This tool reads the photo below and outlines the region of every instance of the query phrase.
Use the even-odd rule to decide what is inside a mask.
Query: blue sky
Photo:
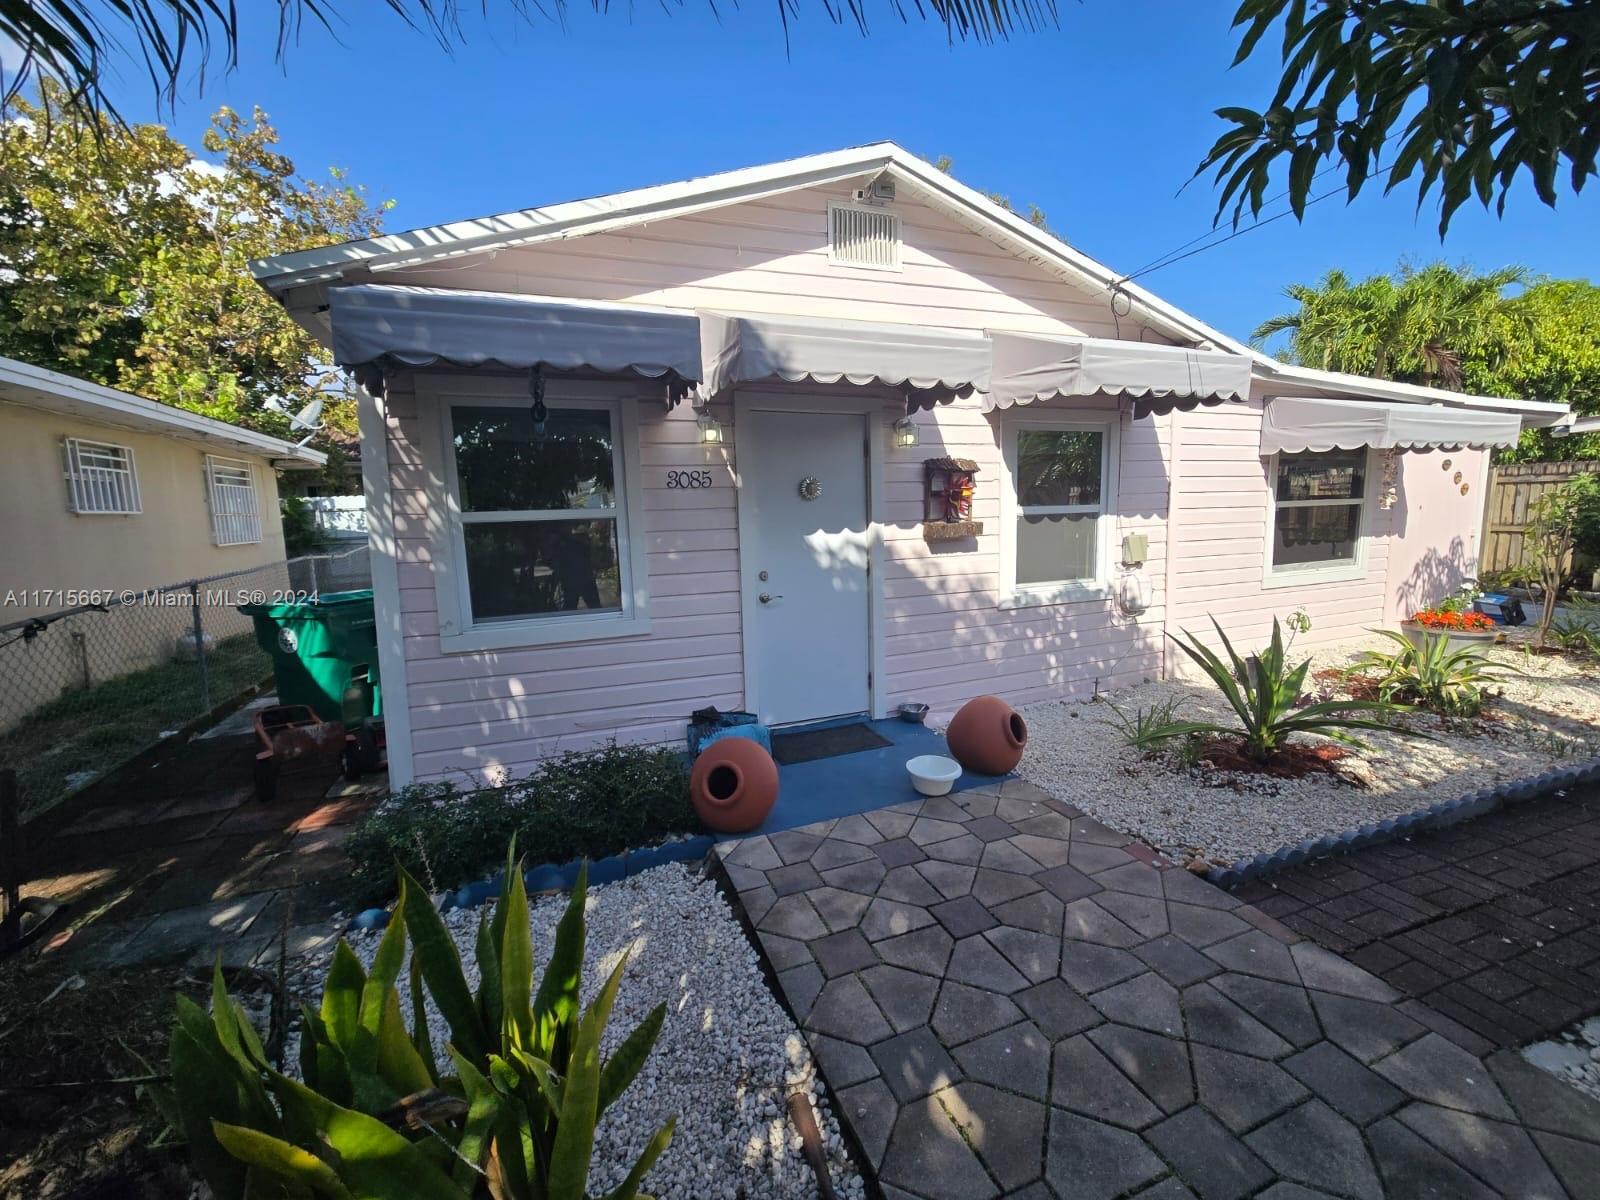
[[[700,0],[668,13],[647,0],[604,16],[577,9],[560,25],[467,18],[465,43],[450,56],[382,11],[376,0],[347,0],[339,37],[308,26],[282,68],[273,61],[272,5],[254,5],[264,23],[248,30],[236,72],[212,78],[164,119],[193,146],[216,105],[265,108],[283,135],[283,148],[307,174],[342,165],[377,198],[397,201],[387,224],[399,229],[614,191],[887,138],[929,158],[949,154],[962,181],[1040,206],[1069,242],[1119,271],[1130,272],[1208,231],[1216,200],[1208,180],[1182,186],[1222,126],[1212,111],[1230,102],[1259,108],[1270,93],[1273,65],[1265,60],[1230,71],[1232,3],[1171,0],[1063,0],[1060,27],[993,46],[950,44],[934,23],[903,24],[878,0],[870,38],[829,22],[818,0],[805,0],[786,51],[775,0],[720,5],[720,22]],[[1419,213],[1404,186],[1386,199],[1375,192],[1347,207],[1339,196],[1311,208],[1303,225],[1287,218],[1139,280],[1158,294],[1238,337],[1284,307],[1284,284],[1314,281],[1333,266],[1360,275],[1439,258],[1490,268],[1518,262],[1552,275],[1600,277],[1600,184],[1551,212],[1522,188],[1501,220],[1475,206],[1461,209],[1442,245],[1431,203]],[[159,115],[137,67],[125,66],[126,82],[114,92],[130,119]]]

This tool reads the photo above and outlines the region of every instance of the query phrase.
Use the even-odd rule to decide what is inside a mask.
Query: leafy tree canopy
[[[1484,273],[1437,263],[1353,282],[1341,271],[1330,271],[1317,285],[1291,284],[1285,291],[1297,308],[1263,322],[1251,336],[1257,345],[1287,333],[1287,357],[1303,365],[1475,393],[1566,403],[1579,415],[1600,414],[1600,288],[1585,280],[1537,279],[1518,266]],[[1525,431],[1521,445],[1504,457],[1519,460],[1600,458],[1600,435],[1557,439],[1545,430]]]
[[[1268,31],[1281,24],[1281,79],[1263,110],[1229,106],[1217,112],[1232,127],[1218,138],[1196,173],[1213,169],[1221,192],[1217,219],[1231,206],[1235,226],[1246,209],[1259,216],[1275,171],[1285,173],[1292,210],[1300,217],[1323,171],[1344,167],[1343,189],[1352,200],[1369,180],[1385,175],[1385,192],[1415,176],[1419,205],[1432,194],[1439,201],[1441,237],[1457,209],[1473,196],[1503,211],[1509,188],[1520,178],[1528,179],[1543,202],[1554,207],[1562,187],[1578,192],[1595,169],[1600,142],[1600,0],[1317,0],[1242,0],[1233,23],[1243,30],[1235,64],[1254,56]]]
[[[22,54],[21,66],[9,80],[0,77],[0,104],[10,100],[38,76],[66,81],[69,103],[117,115],[101,84],[108,62],[126,58],[143,65],[158,97],[174,102],[182,85],[201,85],[219,61],[231,68],[236,63],[242,37],[241,10],[256,6],[213,0],[0,0],[0,36],[13,42]],[[929,17],[943,24],[951,37],[985,43],[1057,23],[1056,0],[934,0],[926,7],[919,1],[887,0],[884,11],[903,20]],[[354,6],[366,20],[386,14],[428,34],[446,51],[464,40],[463,9],[488,17],[491,4],[464,5],[461,0],[386,0]],[[277,0],[276,58],[282,63],[307,26],[333,32],[343,23],[344,10],[338,0]],[[522,19],[546,18],[562,24],[572,0],[504,0],[496,6]],[[834,24],[852,23],[863,35],[868,32],[868,0],[820,0],[819,9]],[[802,13],[802,0],[776,0],[777,16],[785,31]],[[610,10],[609,0],[588,0],[596,14]],[[706,0],[709,13],[717,15],[716,0]],[[667,9],[684,7],[679,0]]]
[[[353,430],[352,408],[324,350],[249,276],[248,260],[377,233],[382,211],[335,169],[326,184],[297,176],[292,161],[277,150],[278,134],[259,109],[248,119],[227,108],[219,109],[203,139],[203,159],[156,124],[126,126],[72,107],[63,88],[46,79],[34,101],[12,100],[0,127],[0,354],[62,371],[199,413],[280,435],[287,433],[287,418],[263,406],[271,398],[293,412],[319,394],[334,396],[323,417],[329,432]]]

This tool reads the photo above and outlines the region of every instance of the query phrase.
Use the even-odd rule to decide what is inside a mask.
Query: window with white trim
[[[246,460],[206,455],[205,468],[214,542],[219,546],[227,546],[260,543],[262,537],[252,465]]]
[[[1009,550],[1007,582],[1013,601],[1048,603],[1103,589],[1108,574],[1109,540],[1114,517],[1111,511],[1117,429],[1116,421],[1085,422],[1045,421],[1032,417],[1008,421],[1005,441],[1010,483],[1008,527],[1004,532]]]
[[[446,428],[454,504],[453,552],[462,578],[463,623],[470,626],[514,622],[564,623],[606,616],[620,617],[630,609],[630,555],[618,407],[610,402],[564,401],[548,405],[543,423],[537,425],[527,401],[473,400],[448,404]]]
[[[1363,529],[1368,460],[1366,448],[1353,450],[1313,451],[1279,454],[1273,463],[1274,509],[1271,565],[1273,572],[1292,572],[1353,565],[1358,561]]]
[[[99,514],[134,515],[142,511],[141,501],[132,450],[127,447],[70,437],[63,440],[64,471],[68,487],[69,510],[80,515]]]

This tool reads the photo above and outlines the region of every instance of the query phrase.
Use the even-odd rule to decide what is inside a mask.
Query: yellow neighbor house
[[[316,469],[326,461],[320,452],[60,373],[0,357],[0,616],[0,624],[75,605],[74,592],[152,588],[280,561],[286,556],[278,508],[278,471]]]
[[[278,472],[316,469],[326,461],[320,452],[63,374],[0,357],[0,684],[0,732],[10,728],[44,702],[136,670],[193,658],[249,636],[250,620],[238,612],[240,587],[285,589],[290,582],[279,510]],[[195,704],[206,708],[213,698],[197,683]],[[195,580],[216,582],[196,589],[180,586]]]

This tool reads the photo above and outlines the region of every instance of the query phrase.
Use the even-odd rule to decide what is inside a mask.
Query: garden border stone
[[[1429,830],[1445,828],[1497,810],[1505,805],[1559,792],[1583,783],[1600,781],[1600,757],[1576,765],[1554,768],[1537,775],[1514,780],[1404,814],[1335,834],[1320,836],[1241,859],[1225,867],[1210,867],[1203,876],[1216,886],[1227,889],[1315,859],[1391,841]]]
[[[592,885],[611,883],[669,863],[701,861],[710,853],[717,839],[710,834],[697,834],[589,861],[588,882]],[[529,894],[572,889],[584,860],[575,859],[561,864],[544,863],[524,869],[524,884]],[[437,902],[440,912],[480,906],[498,896],[504,872],[498,872],[490,877],[460,886],[444,893]],[[371,930],[385,927],[393,911],[389,908],[375,907],[358,912],[348,924],[354,929]]]

